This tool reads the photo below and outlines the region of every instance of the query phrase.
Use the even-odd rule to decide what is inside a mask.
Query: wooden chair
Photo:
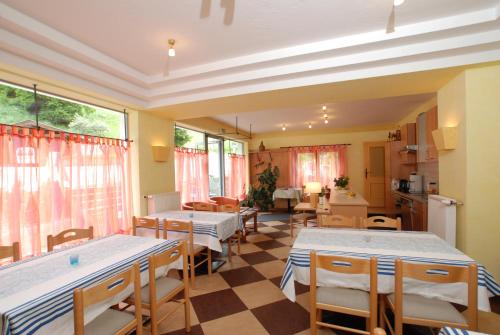
[[[237,244],[237,252],[239,256],[241,249],[240,250],[242,231],[238,230],[231,237],[227,239],[228,247],[228,259],[230,263],[232,260],[232,252],[231,247],[234,242],[238,243]],[[239,205],[229,204],[218,205],[218,212],[239,213],[240,211],[240,207]]]
[[[314,250],[310,254],[310,325],[312,335],[316,335],[318,326],[323,326],[334,329],[353,332],[360,334],[370,335],[372,331],[377,325],[377,260],[374,256],[370,260],[348,257],[329,255],[317,255]],[[321,269],[344,274],[369,274],[370,282],[370,292],[360,290],[337,287],[321,287],[317,288],[317,269]],[[366,331],[355,329],[333,324],[322,322],[322,310],[354,315],[366,318]]]
[[[196,211],[209,211],[216,212],[217,210],[217,204],[213,203],[203,202],[193,202],[193,209]]]
[[[341,215],[321,215],[318,219],[318,223],[321,228],[357,228],[356,222],[356,218],[352,216],[352,218]]]
[[[137,237],[137,228],[139,228],[154,229],[156,239],[160,238],[160,230],[159,219],[157,218],[151,218],[137,217],[133,216],[133,221],[132,234]]]
[[[71,229],[65,230],[54,236],[52,235],[47,235],[47,247],[49,252],[52,251],[55,246],[72,241],[87,238],[90,240],[93,239],[93,227],[91,226],[87,229]]]
[[[148,259],[149,283],[141,289],[141,307],[150,311],[151,325],[151,335],[158,335],[158,324],[170,316],[177,310],[176,308],[159,318],[158,311],[161,305],[174,299],[180,292],[184,291],[184,298],[174,301],[179,303],[179,306],[184,305],[185,313],[185,331],[189,333],[191,329],[190,312],[189,283],[187,246],[186,242],[182,242],[176,247],[168,250],[162,253],[150,256]],[[167,277],[165,271],[162,271],[162,276],[156,278],[157,269],[168,265],[182,258],[183,264],[183,280]],[[131,297],[125,301],[131,304],[135,304],[135,297]]]
[[[14,262],[18,261],[21,259],[20,244],[19,242],[13,242],[13,244],[9,246],[0,246],[0,260],[6,258],[12,258],[13,263]]]
[[[362,228],[367,229],[384,229],[397,230],[401,230],[401,220],[399,217],[395,219],[392,219],[388,217],[382,216],[374,216],[366,219],[363,219]]]
[[[74,329],[75,335],[92,334],[126,334],[135,329],[137,335],[142,335],[142,319],[140,299],[141,295],[141,289],[139,263],[137,262],[129,269],[88,288],[78,288],[74,290]],[[126,289],[133,282],[134,290],[134,296],[137,302],[135,305],[135,316],[127,312],[120,311],[115,309],[108,309],[84,326],[84,312],[87,307],[116,296]]]
[[[211,251],[208,247],[194,244],[193,230],[193,226],[192,221],[166,220],[164,223],[163,238],[167,240],[169,232],[175,232],[184,235],[183,241],[184,239],[187,243],[187,250],[189,266],[190,270],[191,282],[194,288],[195,280],[195,269],[207,261],[208,273],[210,276],[212,273],[212,266]],[[201,261],[195,264],[194,257],[199,255],[206,255],[207,257]]]
[[[472,330],[477,330],[478,325],[477,278],[477,265],[473,263],[466,267],[441,264],[429,264],[404,262],[397,258],[395,262],[395,293],[385,296],[381,301],[381,308],[380,313],[381,327],[385,328],[386,322],[389,327],[391,334],[403,335],[403,324],[409,324],[440,328],[447,326]],[[467,317],[463,316],[451,303],[434,298],[429,298],[412,294],[404,294],[403,289],[403,278],[410,278],[425,282],[443,284],[464,282],[468,284],[468,304]],[[391,325],[385,313],[386,306],[394,312],[394,329]]]

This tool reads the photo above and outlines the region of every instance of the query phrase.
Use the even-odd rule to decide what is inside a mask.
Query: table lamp
[[[306,183],[304,192],[310,194],[311,204],[312,207],[315,208],[317,207],[318,199],[319,199],[319,195],[321,192],[321,183],[319,182],[310,182]]]

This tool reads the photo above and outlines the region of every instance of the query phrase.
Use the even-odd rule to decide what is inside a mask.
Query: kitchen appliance
[[[414,193],[419,194],[423,193],[423,184],[422,175],[412,174],[409,177],[409,193]]]
[[[401,192],[405,193],[409,193],[410,187],[409,181],[405,179],[401,179],[399,182],[399,186],[398,190]]]

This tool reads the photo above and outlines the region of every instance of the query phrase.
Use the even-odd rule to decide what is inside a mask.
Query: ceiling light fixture
[[[328,124],[329,120],[328,122],[328,119],[325,119],[324,122],[326,124]]]
[[[329,116],[325,113],[323,116],[323,118],[327,118]]]
[[[312,124],[310,122],[308,125],[309,130],[310,129],[312,128]]]
[[[393,6],[398,6],[402,5],[405,1],[406,0],[394,0],[393,4],[395,5]]]
[[[169,39],[168,42],[169,45],[168,54],[169,57],[175,57],[176,53],[174,46],[175,44],[175,40],[173,39]]]
[[[282,126],[282,131],[286,131],[286,127],[284,123]]]
[[[327,124],[328,124],[328,115],[325,113],[323,117],[324,119],[324,123]]]
[[[323,111],[326,111],[327,107],[324,105],[322,108]]]

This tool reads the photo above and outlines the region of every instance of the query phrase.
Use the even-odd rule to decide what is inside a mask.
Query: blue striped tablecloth
[[[471,331],[460,329],[449,327],[445,327],[441,329],[439,335],[487,335],[489,334],[472,331]]]
[[[148,283],[148,256],[163,252],[177,245],[178,241],[155,239],[125,235],[113,235],[104,238],[93,240],[74,246],[5,266],[0,268],[0,327],[2,335],[35,334],[73,334],[73,292],[75,288],[90,286],[104,279],[127,269],[135,262],[140,261],[141,281],[143,286]],[[132,286],[115,299],[91,306],[86,312],[84,322],[88,323],[108,308],[132,293]],[[71,267],[69,263],[69,255],[79,254],[79,266]],[[179,268],[182,264],[178,263],[171,266]]]
[[[222,247],[220,242],[225,240],[234,234],[236,230],[242,230],[242,222],[238,213],[227,213],[200,211],[166,211],[153,214],[149,214],[148,217],[157,218],[161,220],[176,220],[193,221],[193,227],[194,243],[200,245],[209,247],[212,250],[222,252]],[[176,237],[175,233],[168,233],[168,239]],[[160,222],[161,230],[162,228],[162,222]]]
[[[366,258],[374,256],[378,257],[378,292],[383,294],[392,293],[394,289],[394,262],[397,257],[408,261],[460,265],[466,265],[475,261],[451,246],[434,234],[425,232],[382,231],[351,229],[324,229],[310,228],[301,230],[290,251],[281,284],[282,291],[290,300],[295,301],[294,280],[309,286],[310,251],[315,250],[319,253]],[[465,283],[437,284],[405,279],[404,288],[405,292],[443,300],[464,305],[467,305],[467,291]],[[318,286],[335,286],[369,290],[369,282],[367,276],[332,273],[324,270],[318,270]],[[490,307],[488,297],[500,295],[500,287],[484,266],[478,264],[478,306],[480,310],[489,311]]]

